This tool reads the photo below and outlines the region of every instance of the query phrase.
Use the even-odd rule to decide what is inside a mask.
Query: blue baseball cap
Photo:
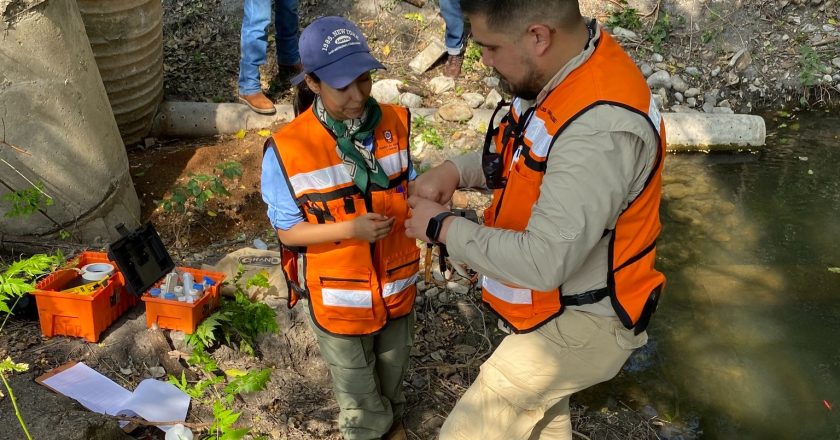
[[[383,65],[370,54],[370,49],[360,29],[350,21],[344,18],[335,16],[319,17],[302,31],[299,41],[299,50],[304,71],[292,79],[292,84],[297,85],[303,81],[305,74],[314,73],[331,87],[336,89],[340,89],[348,85],[365,72],[376,69],[386,69]]]

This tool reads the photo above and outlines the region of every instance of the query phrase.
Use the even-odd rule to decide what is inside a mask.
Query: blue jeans
[[[456,55],[462,52],[464,44],[464,22],[459,0],[440,0],[440,12],[445,22],[446,29],[445,32],[445,46],[449,54]]]
[[[240,65],[238,84],[240,96],[261,92],[259,66],[265,64],[268,44],[267,29],[271,22],[272,0],[244,0],[244,13],[241,31],[241,42]],[[298,48],[298,0],[273,0],[274,5],[277,58],[278,65],[290,65],[298,63],[300,59]]]

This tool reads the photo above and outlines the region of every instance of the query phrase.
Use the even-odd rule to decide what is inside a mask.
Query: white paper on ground
[[[185,421],[191,398],[172,384],[154,379],[147,379],[141,382],[133,393],[83,363],[77,364],[44,380],[44,384],[66,396],[74,399],[91,411],[113,415],[136,415],[146,420],[163,422],[174,421]],[[158,427],[166,432],[171,426],[162,426]]]

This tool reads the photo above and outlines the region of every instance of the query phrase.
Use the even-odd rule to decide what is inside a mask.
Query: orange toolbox
[[[125,280],[126,291],[139,297],[145,303],[147,328],[155,327],[178,330],[191,334],[203,320],[220,306],[220,287],[225,278],[223,273],[206,271],[184,267],[176,267],[156,231],[149,222],[130,233],[123,227],[117,227],[124,237],[109,246],[108,254],[116,264]],[[203,290],[191,297],[192,302],[180,301],[172,294],[168,299],[164,297],[167,278],[170,273],[175,273],[180,281],[187,274],[191,275],[197,290]],[[182,292],[187,287],[179,282]]]
[[[58,335],[80,337],[90,342],[98,342],[100,335],[119,317],[137,304],[137,296],[126,293],[124,277],[117,270],[95,285],[92,291],[81,294],[60,291],[82,284],[81,275],[77,270],[89,264],[98,263],[108,263],[116,267],[115,262],[111,261],[106,253],[86,251],[69,261],[69,265],[55,271],[38,282],[33,292],[36,302],[42,334],[49,337]]]

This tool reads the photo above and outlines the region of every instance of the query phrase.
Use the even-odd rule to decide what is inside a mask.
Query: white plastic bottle
[[[165,436],[165,440],[193,440],[194,438],[193,434],[190,429],[181,424],[176,424],[170,428],[167,432]]]

